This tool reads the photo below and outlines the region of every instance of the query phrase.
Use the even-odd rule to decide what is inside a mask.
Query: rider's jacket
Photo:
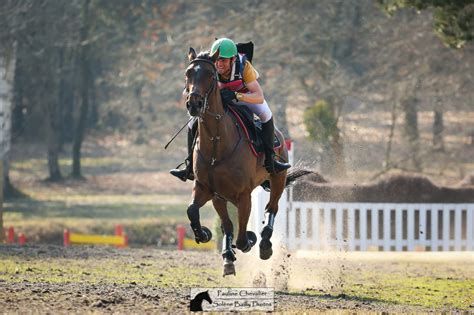
[[[219,77],[218,85],[220,89],[228,89],[235,92],[247,93],[248,91],[246,84],[254,81],[258,79],[259,74],[258,73],[247,59],[245,55],[239,54],[237,58],[232,67],[231,73],[229,78],[223,78],[220,74]]]

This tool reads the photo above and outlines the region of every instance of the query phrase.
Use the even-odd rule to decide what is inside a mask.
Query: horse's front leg
[[[281,196],[285,187],[286,178],[286,174],[279,174],[277,175],[272,175],[270,179],[271,190],[270,195],[270,199],[266,207],[268,214],[267,224],[263,228],[261,232],[261,240],[259,245],[260,251],[260,258],[263,260],[267,260],[272,256],[273,252],[272,248],[272,244],[270,240],[273,233],[273,227],[276,215],[278,211],[278,203]]]
[[[187,214],[190,221],[190,224],[194,234],[196,243],[205,243],[211,240],[212,236],[211,231],[207,227],[201,226],[200,221],[200,215],[199,211],[202,206],[208,201],[212,198],[212,193],[206,187],[199,183],[200,182],[195,181],[193,189],[193,199],[187,210]]]
[[[232,249],[233,235],[233,226],[232,222],[229,217],[227,207],[227,201],[216,197],[212,199],[213,205],[217,212],[220,218],[222,225],[221,225],[223,232],[223,240],[222,249],[223,265],[224,269],[223,272],[223,276],[234,274],[235,276],[235,269],[234,262],[236,259],[234,250]]]
[[[257,238],[254,232],[246,230],[250,214],[251,208],[251,197],[250,193],[245,193],[239,198],[237,207],[238,209],[238,220],[239,222],[238,235],[236,243],[236,247],[245,253],[250,251],[255,244],[257,240]]]

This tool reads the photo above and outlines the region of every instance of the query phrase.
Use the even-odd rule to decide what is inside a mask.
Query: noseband
[[[204,97],[198,93],[194,91],[188,94],[188,98],[190,96],[197,96],[201,97],[204,101],[204,104],[200,112],[199,118],[200,116],[201,118],[204,113],[207,113],[219,119],[222,115],[215,113],[210,112],[208,109],[209,109],[209,105],[208,100],[209,95],[216,86],[217,82],[217,71],[215,66],[213,62],[207,59],[199,58],[194,58],[190,63],[190,65],[193,64],[200,62],[204,62],[209,64],[212,65],[213,71],[213,78],[212,83],[207,91],[204,96]]]

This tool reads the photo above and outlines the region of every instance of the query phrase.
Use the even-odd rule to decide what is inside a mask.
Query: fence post
[[[24,233],[19,233],[18,238],[18,242],[20,246],[21,244],[21,246],[25,245],[27,240],[26,241],[26,237]]]
[[[70,245],[70,234],[69,230],[65,229],[63,235],[63,245],[66,247]]]
[[[11,226],[10,226],[7,232],[7,243],[9,244],[13,244],[15,241],[15,235],[14,228]]]
[[[183,250],[184,248],[184,240],[186,232],[186,230],[184,226],[180,225],[177,226],[178,245],[178,250]]]

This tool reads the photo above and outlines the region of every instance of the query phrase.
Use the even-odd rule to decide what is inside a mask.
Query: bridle
[[[188,100],[190,96],[197,96],[203,99],[203,104],[198,115],[201,119],[203,114],[208,114],[214,117],[218,120],[223,117],[223,115],[218,113],[216,113],[209,111],[209,106],[208,99],[211,92],[216,88],[218,79],[217,76],[217,70],[213,62],[210,60],[202,58],[196,58],[191,61],[190,60],[190,65],[199,62],[204,62],[209,64],[212,65],[213,73],[213,78],[212,83],[209,87],[204,96],[194,91],[188,94]]]

